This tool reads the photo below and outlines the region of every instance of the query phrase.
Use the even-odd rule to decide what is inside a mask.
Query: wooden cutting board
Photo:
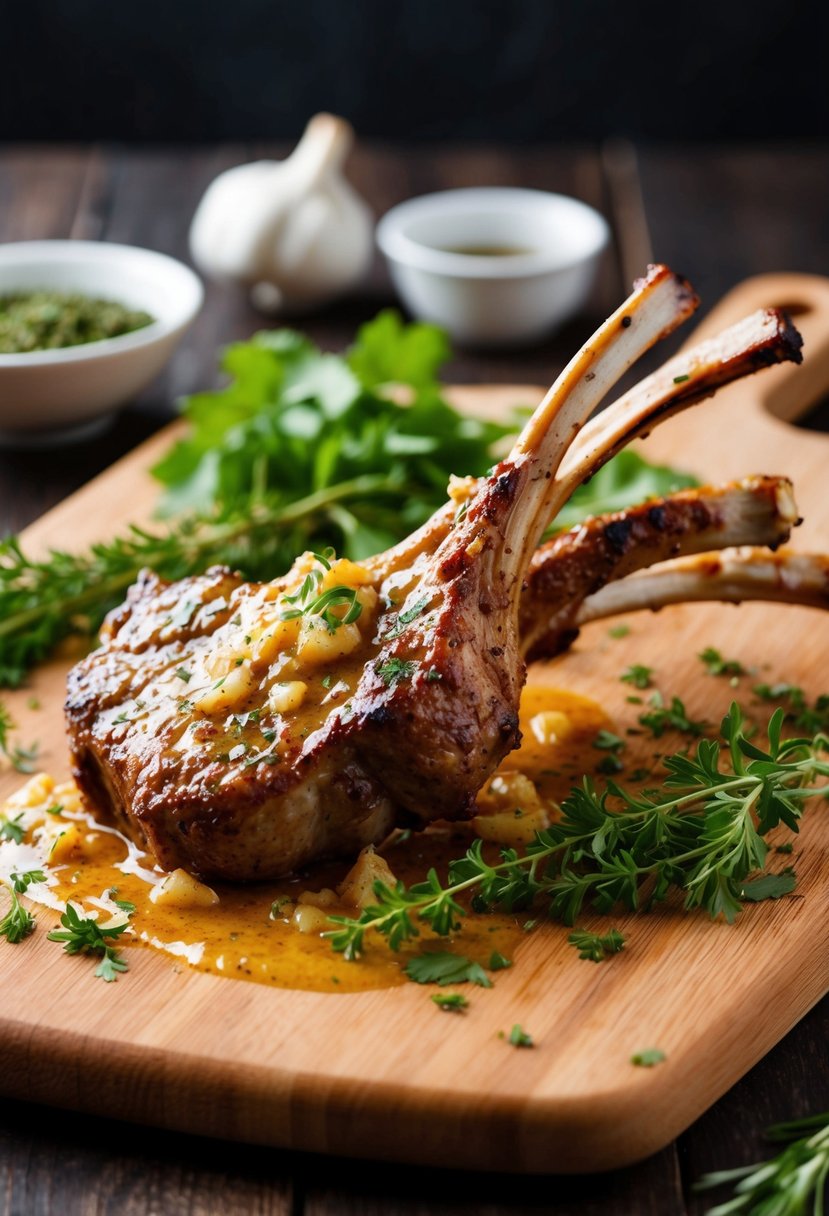
[[[663,908],[647,916],[612,918],[629,936],[626,951],[600,967],[579,960],[559,925],[528,935],[492,991],[478,991],[465,1016],[443,1015],[417,984],[350,996],[272,989],[175,968],[151,951],[130,951],[130,973],[115,984],[101,985],[87,961],[60,957],[42,930],[17,949],[0,945],[0,1092],[10,1096],[208,1135],[339,1154],[480,1169],[543,1172],[605,1169],[642,1158],[669,1142],[764,1054],[829,988],[829,823],[820,809],[809,817],[796,849],[797,894],[774,903],[749,906],[735,927]],[[646,445],[646,452],[715,482],[754,472],[792,475],[806,522],[794,537],[797,547],[829,550],[826,503],[829,438],[788,425],[829,389],[829,280],[781,274],[748,281],[732,293],[700,327],[708,334],[760,306],[789,306],[805,336],[805,365],[768,370],[665,425]],[[780,606],[679,606],[629,619],[630,635],[615,641],[602,623],[585,630],[570,654],[532,672],[532,677],[600,699],[622,730],[636,722],[618,675],[632,662],[650,664],[664,693],[681,695],[692,716],[716,720],[733,693],[727,682],[706,675],[696,653],[709,644],[759,670],[758,679],[798,682],[813,696],[829,688],[829,621],[819,613]],[[156,492],[145,470],[170,440],[169,431],[146,444],[30,528],[24,540],[34,550],[53,544],[76,548],[149,514]],[[68,768],[60,718],[66,659],[39,670],[28,690],[7,698],[25,739],[37,734],[43,744],[43,767],[59,776]],[[457,399],[483,411],[536,401],[538,388],[458,388]],[[518,1022],[535,1037],[533,1050],[516,1050],[497,1035]],[[631,1054],[653,1046],[665,1052],[665,1062],[651,1069],[633,1067]],[[16,774],[3,774],[1,795],[20,783]],[[43,704],[37,713],[26,708],[33,693]]]

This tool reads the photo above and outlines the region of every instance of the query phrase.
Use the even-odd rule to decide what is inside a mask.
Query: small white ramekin
[[[0,245],[0,295],[40,289],[88,295],[111,300],[148,312],[155,320],[146,327],[121,336],[65,348],[14,354],[0,354],[0,443],[36,444],[91,432],[116,407],[140,392],[161,370],[200,309],[203,298],[202,282],[192,270],[169,256],[141,248],[101,242],[66,240],[46,240]]]
[[[584,305],[594,281],[600,258],[611,236],[606,221],[592,207],[566,196],[536,190],[513,188],[471,188],[445,191],[412,199],[391,209],[377,225],[377,243],[386,258],[395,287],[408,310],[417,317],[443,326],[457,342],[481,345],[508,345],[538,340],[562,324]],[[460,247],[518,248],[516,254],[480,255],[457,252]]]

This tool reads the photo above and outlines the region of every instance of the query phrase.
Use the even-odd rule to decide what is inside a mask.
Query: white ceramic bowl
[[[203,287],[196,274],[174,258],[149,250],[104,242],[47,240],[0,245],[0,296],[19,290],[47,289],[62,292],[77,292],[112,300],[149,313],[155,320],[146,327],[128,334],[73,347],[16,354],[0,354],[0,442],[36,443],[89,432],[106,420],[102,417],[143,389],[163,367],[201,307]]]
[[[387,260],[396,290],[411,313],[445,328],[456,341],[473,344],[504,345],[538,340],[566,321],[584,305],[593,284],[600,256],[609,240],[609,228],[603,217],[589,206],[566,196],[529,189],[505,188],[474,188],[445,191],[416,198],[392,208],[377,226],[377,242]],[[515,249],[514,254],[472,254],[458,250],[471,249]]]

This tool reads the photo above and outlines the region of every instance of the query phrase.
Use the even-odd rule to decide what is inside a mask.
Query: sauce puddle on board
[[[47,882],[29,886],[29,898],[61,911],[68,901],[104,922],[121,914],[115,900],[136,905],[121,945],[139,944],[159,950],[205,972],[281,987],[327,992],[356,992],[404,984],[407,960],[426,946],[462,954],[485,966],[494,950],[511,959],[524,936],[525,911],[513,915],[469,912],[458,931],[448,938],[436,938],[423,926],[420,938],[394,953],[376,934],[367,939],[365,952],[358,962],[347,962],[321,933],[333,927],[318,916],[322,928],[300,933],[294,922],[294,911],[319,892],[336,890],[354,861],[324,863],[281,881],[248,885],[212,884],[219,901],[203,906],[181,906],[152,900],[165,876],[142,851],[111,827],[98,822],[84,809],[74,784],[58,786],[41,774],[10,799],[2,812],[25,828],[24,840],[0,843],[0,879],[27,869],[43,868]],[[499,843],[522,843],[555,812],[555,806],[584,773],[593,771],[602,755],[592,746],[598,731],[612,724],[597,703],[567,691],[531,685],[524,689],[521,706],[522,747],[509,755],[481,795],[480,811],[472,824],[435,827],[421,833],[395,833],[379,850],[395,876],[407,885],[422,880],[432,866],[443,879],[450,861],[462,855],[477,833],[490,841],[494,856]],[[334,901],[323,914],[359,915],[355,907]]]

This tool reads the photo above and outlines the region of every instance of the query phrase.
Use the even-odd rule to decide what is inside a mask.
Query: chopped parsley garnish
[[[192,677],[192,673],[183,667],[176,668],[175,675],[186,683],[188,683]]]
[[[754,687],[753,692],[763,700],[777,702],[784,707],[785,721],[791,724],[795,729],[812,734],[818,731],[829,732],[829,694],[819,694],[811,707],[802,688],[786,683],[761,684]]]
[[[645,665],[637,664],[631,664],[620,677],[621,681],[632,685],[639,689],[648,689],[651,685],[651,679],[653,672],[653,668]]]
[[[669,707],[665,705],[661,694],[657,691],[648,699],[652,709],[639,715],[638,722],[650,730],[654,738],[661,738],[666,731],[671,729],[697,737],[701,736],[709,724],[703,720],[690,720],[682,701],[676,696],[672,697]]]
[[[282,596],[280,601],[291,606],[279,612],[280,619],[284,621],[304,617],[320,617],[331,634],[342,626],[355,622],[362,614],[362,606],[356,589],[338,585],[319,593],[319,587],[326,572],[330,572],[335,555],[331,548],[322,553],[313,554],[318,566],[310,571],[295,594]]]
[[[607,629],[608,636],[614,639],[621,639],[629,635],[631,631],[629,626],[625,622]]]
[[[7,914],[0,922],[0,936],[5,937],[10,944],[18,944],[34,931],[35,925],[34,917],[22,906],[19,900],[16,885],[9,887],[11,899],[11,905]]]
[[[465,957],[447,952],[425,952],[411,959],[405,969],[408,978],[420,984],[433,983],[443,986],[469,982],[485,988],[492,988],[492,983],[481,966]]]
[[[666,1057],[665,1053],[659,1049],[655,1048],[651,1048],[635,1053],[631,1058],[630,1062],[636,1066],[650,1068],[664,1061]]]
[[[673,378],[673,384],[678,385],[687,382],[690,378],[690,374],[683,374]]]
[[[745,669],[739,661],[733,659],[725,660],[719,651],[712,647],[707,647],[698,656],[700,660],[705,666],[708,674],[715,676],[740,676],[745,674]]]
[[[612,732],[602,728],[597,734],[592,745],[595,749],[610,751],[618,753],[626,747],[625,741],[617,735]]]
[[[469,1007],[469,1000],[463,995],[459,993],[436,993],[431,995],[431,1000],[441,1009],[448,1012],[462,1012]]]
[[[19,845],[23,840],[26,830],[22,823],[23,811],[14,816],[6,816],[0,819],[0,840],[5,839],[9,840]]]
[[[759,877],[746,882],[743,886],[741,896],[744,901],[755,902],[761,902],[770,899],[776,900],[794,891],[797,884],[797,879],[793,869],[788,867],[781,872],[774,874],[764,874]]]
[[[375,664],[375,670],[382,679],[385,685],[389,686],[401,680],[407,680],[411,678],[418,666],[417,661],[392,658],[381,664]]]
[[[410,608],[399,614],[395,623],[385,636],[386,640],[390,640],[400,635],[410,623],[420,616],[427,607],[429,603],[429,596],[420,599]]]
[[[513,1046],[520,1048],[530,1048],[534,1046],[534,1042],[532,1036],[528,1033],[524,1031],[520,1024],[514,1024],[512,1027],[508,1037],[508,1042]]]
[[[611,929],[608,934],[602,935],[583,930],[575,930],[568,937],[568,942],[579,951],[579,958],[597,963],[604,961],[608,956],[618,953],[625,947],[625,937],[617,929]]]
[[[107,982],[115,982],[118,974],[127,970],[128,966],[112,943],[120,937],[128,927],[127,920],[117,924],[102,925],[91,917],[82,917],[73,904],[68,903],[60,919],[63,929],[50,932],[47,936],[49,941],[62,942],[66,953],[98,955],[101,961],[95,971],[95,976]]]
[[[487,964],[487,969],[494,972],[505,969],[512,967],[512,960],[508,959],[498,951],[493,951]]]

